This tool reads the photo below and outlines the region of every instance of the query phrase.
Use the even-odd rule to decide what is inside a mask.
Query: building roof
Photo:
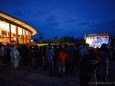
[[[5,13],[1,11],[0,12],[0,19],[9,23],[16,25],[25,29],[32,33],[32,35],[34,35],[38,32],[34,29],[36,28],[34,28],[28,24],[12,16]]]
[[[101,36],[109,36],[108,33],[101,33],[99,34],[86,34],[85,37],[90,37]]]

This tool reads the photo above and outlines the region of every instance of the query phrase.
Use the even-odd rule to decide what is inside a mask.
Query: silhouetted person
[[[6,63],[11,63],[11,59],[10,54],[11,48],[9,44],[8,43],[5,47],[5,51]]]
[[[102,44],[101,49],[100,47],[98,54],[99,52],[99,56],[101,61],[100,60],[99,71],[99,77],[101,78],[98,78],[104,81],[106,80],[106,67],[108,63],[109,65],[109,58],[111,57],[109,49],[107,48],[107,44]]]
[[[65,50],[67,54],[66,67],[66,73],[69,75],[71,75],[73,71],[73,64],[74,60],[73,62],[74,58],[74,51],[71,45],[67,45],[65,48]]]
[[[90,49],[88,54],[84,55],[83,56],[80,61],[80,86],[89,86],[89,83],[91,83],[91,80],[93,76],[94,72],[98,66],[98,64],[100,60],[97,53],[95,49],[92,48]]]
[[[66,71],[65,67],[65,63],[67,59],[67,54],[65,50],[63,50],[65,49],[61,47],[60,49],[59,47],[58,56],[58,67],[59,77],[62,77],[62,79],[65,73],[65,69]]]
[[[55,76],[58,70],[58,49],[56,45],[54,45],[54,72]]]
[[[30,54],[31,53],[30,55],[31,59],[31,64],[34,69],[36,66],[36,56],[35,47],[33,45],[31,48]]]
[[[52,76],[54,72],[54,50],[51,45],[52,44],[48,44],[48,46],[46,50],[46,55],[48,59],[49,71],[49,76]]]

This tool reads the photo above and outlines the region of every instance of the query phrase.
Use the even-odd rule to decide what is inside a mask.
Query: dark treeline
[[[34,38],[33,40],[37,43],[67,43],[65,42],[74,43],[76,42],[85,43],[85,41],[84,37],[80,38],[76,38],[72,36],[64,36],[60,38],[57,37],[59,36],[55,36],[51,39],[49,39],[45,40],[41,34],[39,37],[40,38]],[[109,38],[110,36],[110,40],[112,47],[114,43],[115,45],[115,35],[110,35]]]
[[[84,38],[75,38],[71,36],[64,36],[60,38],[59,38],[56,36],[52,37],[54,38],[52,39],[45,40],[41,34],[40,36],[37,40],[37,38],[33,39],[36,43],[56,43],[61,42],[59,43],[72,42],[84,42]]]

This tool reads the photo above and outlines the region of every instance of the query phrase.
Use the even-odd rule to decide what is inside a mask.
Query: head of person
[[[104,43],[102,44],[100,49],[102,50],[106,50],[107,48],[107,44]]]
[[[12,44],[11,46],[12,48],[16,48],[18,46],[16,44]]]
[[[34,48],[37,48],[38,46],[39,45],[34,45]]]
[[[90,48],[89,50],[90,54],[96,54],[97,53],[95,48],[91,47]]]
[[[48,44],[48,49],[52,48],[51,43]]]

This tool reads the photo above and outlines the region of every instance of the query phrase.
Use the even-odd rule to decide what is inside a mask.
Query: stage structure
[[[86,34],[84,38],[85,39],[85,43],[89,44],[90,48],[91,47],[98,48],[96,47],[100,48],[103,43],[108,44],[109,44],[109,37],[108,33],[103,33],[99,34]]]

